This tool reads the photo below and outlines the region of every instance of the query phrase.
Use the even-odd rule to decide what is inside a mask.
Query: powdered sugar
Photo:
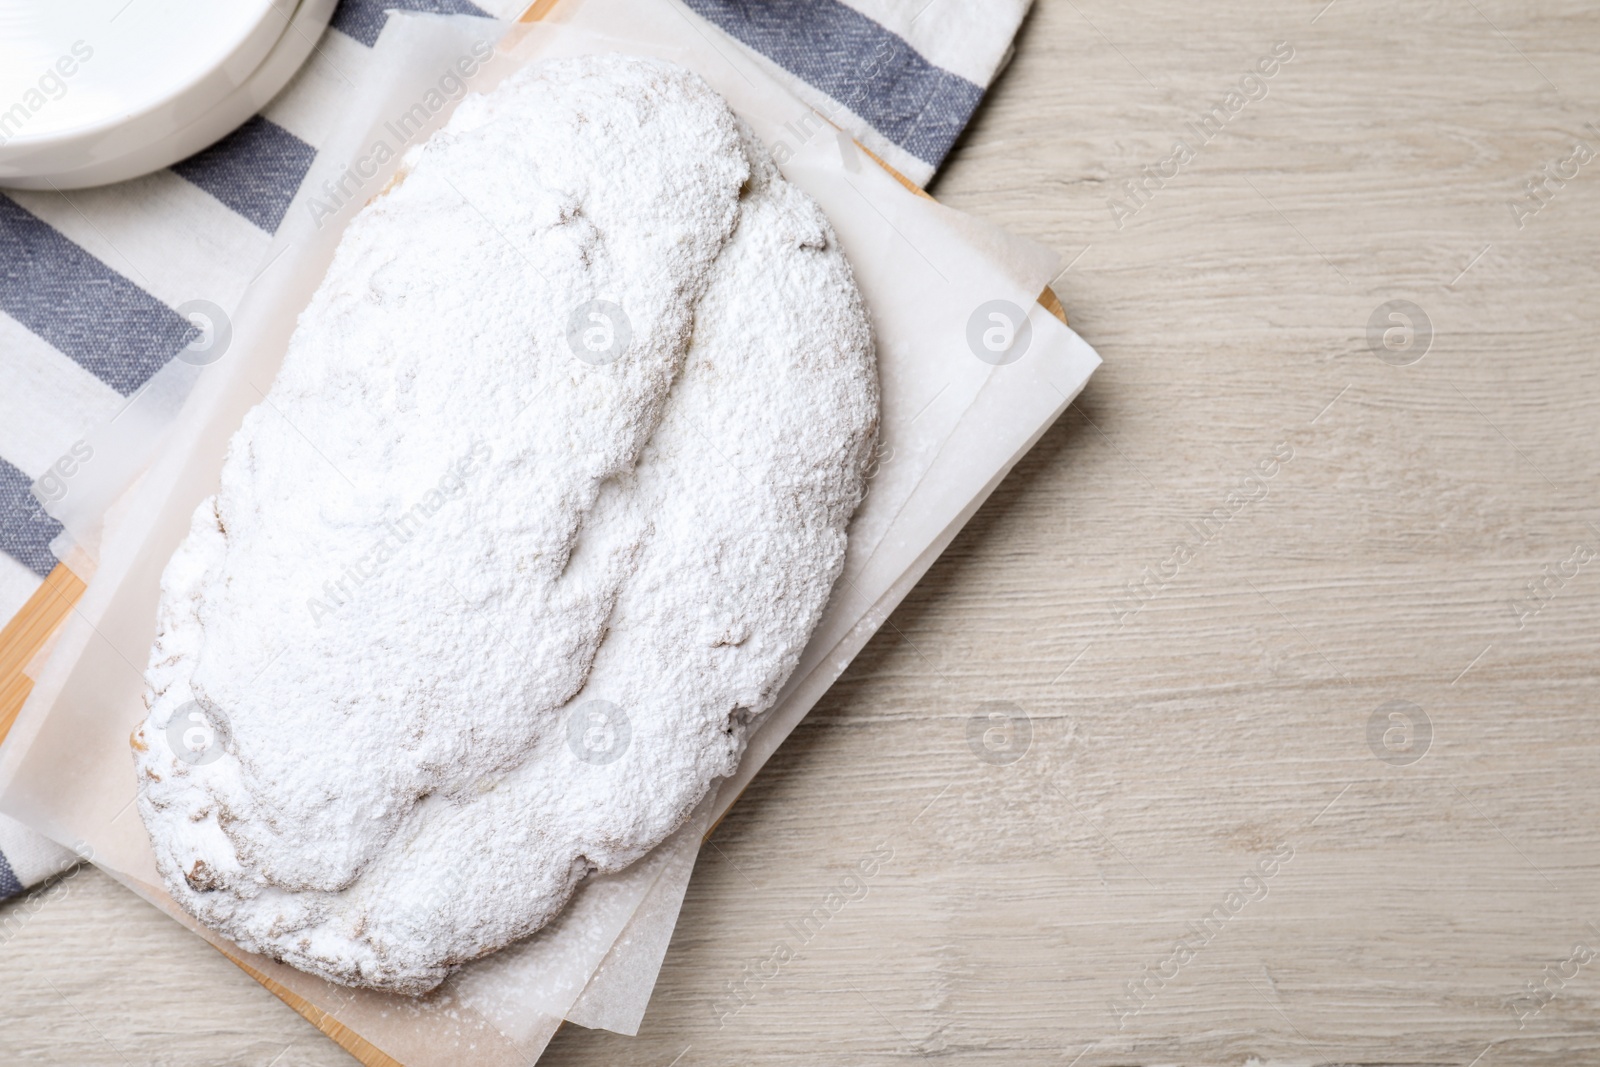
[[[323,284],[304,314],[277,382],[234,437],[216,497],[205,502],[164,576],[160,631],[147,674],[151,715],[134,735],[142,812],[170,892],[200,919],[241,944],[338,981],[414,993],[433,987],[454,966],[533,932],[557,912],[586,871],[620,869],[664,838],[741,754],[747,722],[770,706],[793,667],[838,575],[878,411],[870,331],[848,267],[819,209],[778,175],[764,151],[701,80],[658,61],[589,57],[526,68],[489,96],[469,98],[413,161],[406,179],[352,222]],[[598,306],[602,325],[632,342],[612,361],[576,357],[568,333]],[[222,736],[221,754],[195,760],[185,747],[190,729]]]

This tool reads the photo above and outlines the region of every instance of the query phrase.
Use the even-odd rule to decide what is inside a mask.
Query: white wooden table
[[[1158,0],[1038,0],[1014,61],[933,191],[946,202],[1053,244],[1073,263],[1056,284],[1071,318],[1107,361],[1085,395],[1015,472],[738,804],[703,855],[641,1037],[563,1030],[545,1064],[896,1064],[927,1057],[960,1064],[1600,1063],[1600,719],[1595,702],[1600,618],[1600,269],[1600,158],[1582,166],[1574,145],[1600,146],[1600,11],[1572,1],[1195,5]],[[0,952],[0,1061],[63,1064],[341,1064],[347,1056],[221,957],[96,872],[0,909],[26,920]],[[761,961],[875,847],[893,855],[776,975]],[[1023,709],[1027,724],[969,739],[970,722],[1002,702]],[[1408,301],[1405,319],[1369,321],[1389,301]],[[1283,41],[1271,76],[1240,84]],[[1525,183],[1554,173],[1534,200]]]

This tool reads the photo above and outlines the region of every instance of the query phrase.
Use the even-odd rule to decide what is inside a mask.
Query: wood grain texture
[[[33,680],[23,672],[70,612],[85,589],[84,582],[63,564],[57,564],[17,613],[0,631],[0,741],[6,736],[33,687]]]
[[[1600,151],[1600,13],[1569,0],[1199,6],[1154,0],[1038,0],[1013,62],[933,191],[941,200],[1052,244],[1074,263],[1055,284],[1075,325],[1107,360],[1086,393],[1011,476],[734,808],[703,853],[649,1014],[637,1039],[565,1028],[544,1064],[888,1064],[927,1059],[966,1064],[1600,1064],[1600,961],[1572,962],[1575,945],[1600,948],[1600,717],[1595,710],[1600,598],[1600,546],[1600,370],[1595,367],[1600,160],[1585,166],[1520,227],[1510,204],[1580,139]],[[72,1064],[348,1064],[340,1050],[198,940],[91,871],[1,908],[0,1061]],[[1281,41],[1292,59],[1120,227],[1109,205]],[[1422,307],[1434,334],[1420,361],[1393,367],[1368,348],[1368,318],[1397,298]],[[1402,766],[1368,732],[1375,709],[1411,701],[1432,725],[1426,754]],[[1008,764],[978,758],[970,724],[1001,701],[1027,713]],[[796,958],[770,964],[775,942],[812,931]],[[875,848],[893,856],[858,881],[849,872]],[[1281,846],[1293,855],[1254,879],[1260,857]],[[829,912],[829,892],[859,897]]]

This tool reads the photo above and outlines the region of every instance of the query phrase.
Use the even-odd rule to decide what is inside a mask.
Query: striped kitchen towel
[[[185,310],[197,301],[231,312],[262,264],[275,232],[340,111],[340,103],[373,70],[375,45],[392,9],[514,18],[528,0],[342,0],[306,67],[264,111],[218,143],[169,169],[118,185],[68,192],[0,192],[0,619],[11,619],[56,564],[50,545],[63,528],[40,506],[32,485],[47,489],[53,472],[70,478],[75,452],[91,429],[110,420],[144,384],[200,332]],[[746,46],[803,100],[918,184],[925,184],[950,150],[1005,60],[1031,0],[674,0]],[[0,899],[70,866],[76,857],[0,815]]]
[[[790,90],[918,185],[926,185],[965,127],[985,91],[1009,59],[1015,34],[1033,0],[684,0],[687,6],[750,48]]]

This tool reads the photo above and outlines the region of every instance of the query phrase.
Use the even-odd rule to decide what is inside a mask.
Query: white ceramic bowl
[[[287,83],[311,52],[331,16],[337,0],[109,0],[0,0],[0,186],[41,189],[76,188],[124,180],[165,167],[215,142],[257,112]]]

